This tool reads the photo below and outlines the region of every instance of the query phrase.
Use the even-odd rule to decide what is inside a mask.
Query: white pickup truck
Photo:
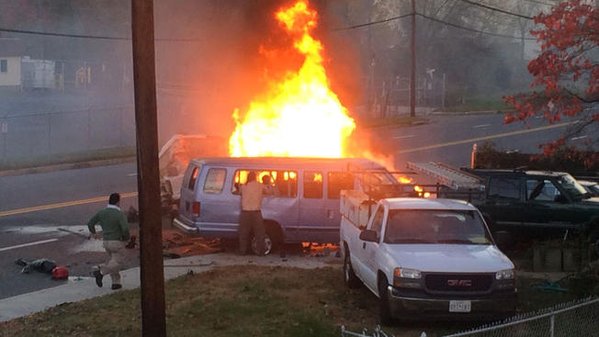
[[[388,198],[374,202],[361,192],[350,190],[341,192],[341,208],[340,245],[344,260],[343,272],[346,284],[353,289],[363,284],[379,298],[381,324],[390,324],[394,319],[407,320],[416,320],[424,318],[473,319],[495,320],[511,316],[515,311],[517,303],[514,264],[496,247],[479,211],[472,205],[464,201],[446,199]]]

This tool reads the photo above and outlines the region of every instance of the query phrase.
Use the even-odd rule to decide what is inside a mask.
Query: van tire
[[[258,254],[255,235],[252,232],[251,242],[251,246],[252,252],[256,255],[269,255],[273,250],[273,242],[270,235],[267,230],[265,234],[264,239],[264,250],[263,254]]]

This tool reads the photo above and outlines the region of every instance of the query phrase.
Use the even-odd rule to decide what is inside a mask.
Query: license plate
[[[450,300],[449,307],[449,312],[471,312],[471,301],[455,300]]]

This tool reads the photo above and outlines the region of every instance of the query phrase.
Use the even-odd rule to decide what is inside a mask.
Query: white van
[[[267,234],[265,245],[268,254],[276,244],[285,243],[313,242],[318,243],[338,243],[340,218],[339,201],[341,190],[354,189],[362,190],[367,193],[376,194],[376,198],[396,194],[397,182],[393,175],[382,166],[372,161],[361,158],[291,158],[281,157],[231,158],[208,158],[191,160],[185,173],[181,189],[178,216],[172,221],[176,227],[186,232],[199,234],[206,237],[237,238],[240,206],[239,184],[244,184],[250,171],[256,172],[260,182],[264,176],[270,176],[273,195],[265,196],[262,205],[262,212]]]

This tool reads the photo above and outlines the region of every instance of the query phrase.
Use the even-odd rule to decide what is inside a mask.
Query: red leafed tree
[[[573,150],[568,144],[566,140],[574,134],[579,134],[584,130],[596,130],[599,120],[599,9],[579,0],[572,0],[555,5],[549,14],[540,14],[533,19],[540,29],[531,31],[541,45],[541,53],[528,64],[528,69],[534,78],[531,84],[533,91],[505,97],[505,101],[515,108],[515,113],[507,114],[504,122],[508,123],[518,120],[523,121],[533,116],[542,115],[551,123],[560,121],[563,116],[575,116],[580,120],[557,140],[544,146],[544,153],[549,155],[559,150],[568,149]],[[596,152],[588,159],[592,161],[599,160],[599,156]],[[590,139],[590,148],[594,145]]]

